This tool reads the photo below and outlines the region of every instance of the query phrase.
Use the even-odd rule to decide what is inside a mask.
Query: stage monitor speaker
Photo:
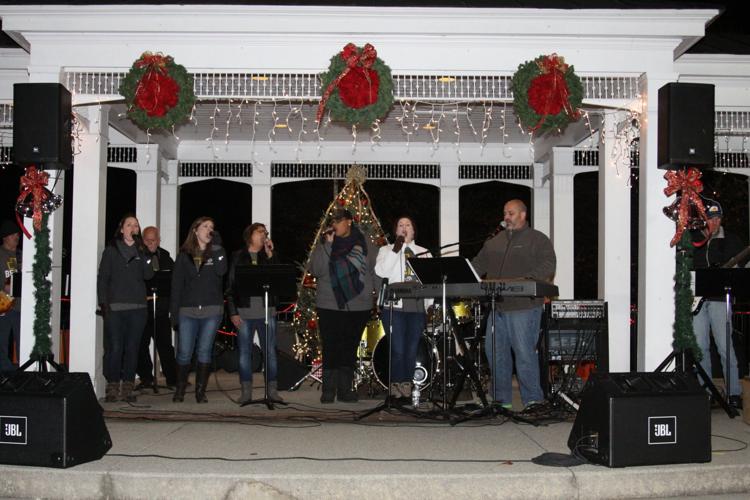
[[[13,144],[14,162],[22,166],[34,165],[47,169],[67,169],[72,167],[71,123],[72,123],[71,94],[63,85],[55,83],[16,83],[14,87]]]
[[[681,373],[593,373],[583,391],[579,410],[568,440],[568,445],[573,453],[584,457],[591,462],[613,467],[700,462],[709,462],[711,458],[711,425],[709,396],[692,376]]]
[[[680,169],[684,167],[712,167],[714,163],[714,131],[715,127],[714,98],[714,85],[693,83],[669,83],[659,89],[658,94],[658,164],[660,169]]]
[[[64,468],[99,459],[111,448],[112,442],[104,421],[102,409],[97,400],[89,375],[85,373],[58,373],[22,372],[0,379],[0,463],[5,464]]]

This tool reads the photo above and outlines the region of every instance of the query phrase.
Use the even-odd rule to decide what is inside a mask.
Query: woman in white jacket
[[[395,398],[410,398],[419,342],[425,327],[425,305],[423,299],[406,298],[394,302],[392,324],[390,307],[384,308],[382,319],[384,328],[387,333],[393,331],[390,339],[391,367],[389,395]],[[407,266],[406,259],[421,254],[420,257],[431,257],[426,249],[416,244],[414,240],[416,232],[415,223],[409,216],[399,217],[394,225],[395,243],[381,247],[376,259],[375,273],[382,278],[387,278],[390,284],[417,280],[411,269]]]

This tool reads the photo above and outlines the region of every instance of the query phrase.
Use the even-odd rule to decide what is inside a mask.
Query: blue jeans
[[[104,341],[104,375],[107,382],[115,383],[121,381],[134,381],[140,344],[147,317],[147,312],[144,308],[140,309],[121,311],[109,311],[105,318]]]
[[[512,403],[512,384],[513,358],[511,352],[515,355],[516,372],[520,388],[521,397],[524,405],[534,402],[541,402],[544,398],[540,383],[540,373],[538,355],[536,349],[539,336],[542,308],[536,307],[532,309],[495,313],[495,332],[493,340],[492,333],[492,318],[487,319],[486,350],[488,358],[495,357],[491,363],[493,374],[493,396],[495,401],[501,403]]]
[[[237,332],[239,351],[239,374],[241,382],[248,382],[252,381],[252,351],[254,332],[257,330],[261,345],[264,354],[266,353],[265,328],[265,318],[253,319],[243,320]],[[276,321],[274,317],[269,317],[268,334],[268,339],[269,343],[267,353],[267,358],[264,369],[267,371],[267,378],[269,382],[277,380],[276,330]]]
[[[712,367],[710,351],[710,332],[713,332],[713,337],[723,368],[723,376],[726,377],[726,369],[727,365],[726,352],[726,302],[714,301],[705,301],[699,313],[693,317],[693,327],[697,343],[703,354],[700,364],[709,376],[712,377]],[[739,395],[741,391],[738,374],[737,360],[730,334],[730,358],[729,362],[730,396]],[[730,322],[731,320],[731,308],[730,310]]]
[[[20,311],[12,310],[0,317],[0,372],[9,372],[15,370],[8,347],[11,333],[13,334],[15,351],[18,359],[20,360],[19,353],[20,325]]]
[[[425,314],[420,312],[406,312],[394,310],[393,315],[392,333],[389,337],[391,353],[391,383],[404,382],[409,382],[413,380],[419,343],[422,333],[425,328]],[[390,326],[391,314],[389,309],[385,308],[381,318],[386,335],[390,334]]]
[[[192,318],[179,313],[178,349],[177,354],[177,363],[181,365],[187,365],[191,364],[193,352],[196,351],[198,363],[208,364],[211,363],[214,340],[222,318],[221,314],[204,318]]]

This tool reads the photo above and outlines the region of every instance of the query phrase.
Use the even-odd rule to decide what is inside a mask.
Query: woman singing
[[[404,298],[394,302],[391,321],[391,308],[385,308],[382,317],[385,333],[393,332],[390,337],[391,367],[389,395],[394,398],[410,398],[412,391],[412,384],[420,337],[425,327],[425,299]],[[414,242],[416,228],[412,218],[404,216],[398,219],[394,225],[395,243],[384,246],[379,249],[375,270],[377,275],[388,280],[389,284],[411,281],[416,279],[405,260],[418,254],[424,257],[430,257],[428,251]]]
[[[239,295],[235,285],[235,271],[238,266],[273,264],[279,263],[274,250],[274,246],[263,223],[253,223],[244,230],[243,237],[247,248],[239,250],[233,254],[229,274],[227,298],[227,306],[231,321],[237,329],[239,352],[239,376],[242,390],[239,403],[243,404],[252,400],[252,350],[254,333],[257,329],[264,353],[268,353],[265,367],[267,374],[268,386],[267,391],[269,399],[276,401],[283,402],[277,391],[276,326],[275,297],[269,296],[268,327],[268,347],[266,344],[264,297],[260,296],[246,297]]]
[[[198,364],[196,374],[195,394],[197,403],[206,403],[207,399],[205,395],[215,335],[223,314],[223,277],[228,267],[225,251],[220,245],[212,244],[214,236],[214,220],[208,217],[200,217],[192,223],[175,263],[172,279],[170,306],[172,321],[178,323],[177,382],[173,402],[183,402],[193,352],[196,351]]]
[[[345,209],[337,209],[332,216],[332,227],[324,233],[323,241],[317,245],[311,257],[311,272],[317,279],[316,305],[322,344],[323,366],[322,403],[332,403],[337,396],[339,401],[350,402],[358,401],[357,395],[353,388],[353,377],[357,345],[370,315],[374,300],[374,276],[372,271],[376,255],[376,248],[353,223],[351,213]]]
[[[134,215],[128,214],[120,220],[113,239],[103,252],[97,279],[97,291],[101,314],[104,318],[104,375],[107,381],[105,401],[114,402],[119,399],[128,402],[136,402],[136,397],[133,393],[134,381],[140,344],[147,318],[145,280],[152,278],[154,273],[150,260],[144,257],[139,222]]]

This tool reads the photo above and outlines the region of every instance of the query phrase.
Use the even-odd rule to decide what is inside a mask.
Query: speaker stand
[[[730,406],[725,398],[720,393],[710,377],[699,363],[697,363],[690,349],[686,349],[681,351],[675,350],[666,357],[653,372],[661,372],[665,371],[666,367],[674,361],[675,363],[675,371],[686,373],[693,370],[695,374],[700,380],[704,388],[707,388],[713,397],[719,404],[730,418],[734,418],[740,414],[734,407]]]
[[[17,369],[17,372],[21,372],[25,371],[35,363],[37,364],[36,371],[44,373],[48,372],[48,365],[56,371],[59,372],[67,372],[67,370],[59,364],[54,361],[54,354],[49,354],[40,355],[38,354],[32,354],[29,360],[27,361]]]

